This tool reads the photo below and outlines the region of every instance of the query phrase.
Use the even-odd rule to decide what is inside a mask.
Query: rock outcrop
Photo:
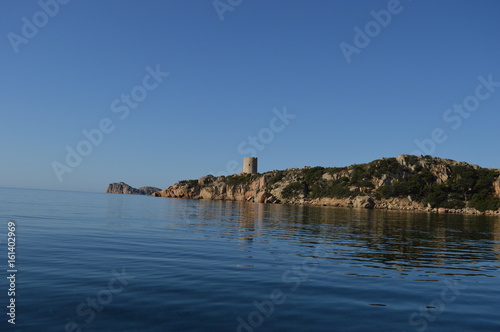
[[[209,175],[196,180],[181,181],[164,190],[156,192],[152,196],[161,197],[215,200],[248,201],[262,203],[305,204],[345,207],[391,209],[448,213],[462,213],[477,214],[481,213],[500,214],[500,171],[496,169],[488,169],[462,162],[427,156],[400,155],[396,158],[384,158],[364,164],[338,168],[312,167],[296,168],[259,174],[243,174],[217,177]]]
[[[128,194],[145,195],[151,195],[161,190],[160,188],[152,187],[147,186],[139,188],[134,188],[123,182],[118,182],[120,183],[113,183],[109,184],[106,193]]]

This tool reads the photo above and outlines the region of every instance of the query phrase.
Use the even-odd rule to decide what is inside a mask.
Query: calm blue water
[[[1,331],[349,331],[500,331],[500,220],[493,217],[436,215],[360,210],[169,199],[140,196],[0,188],[0,246],[5,254],[7,247],[7,221],[14,220],[17,226],[16,326],[7,325],[7,256],[0,254]]]

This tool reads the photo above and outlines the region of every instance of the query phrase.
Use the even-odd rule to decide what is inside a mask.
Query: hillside
[[[154,187],[149,187],[147,186],[139,188],[134,188],[123,182],[118,182],[120,183],[113,183],[109,184],[106,193],[128,194],[145,195],[151,195],[160,190],[162,190],[161,189]]]
[[[216,177],[209,175],[196,180],[181,181],[166,189],[152,194],[158,197],[245,201],[270,203],[328,205],[346,207],[356,207],[466,213],[480,213],[484,212],[500,214],[500,171],[496,169],[488,169],[462,162],[427,156],[400,155],[396,158],[384,158],[367,163],[345,167],[306,167],[298,169],[277,170],[261,174],[245,174]]]

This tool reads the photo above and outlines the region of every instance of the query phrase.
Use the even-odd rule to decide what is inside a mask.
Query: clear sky
[[[210,173],[235,172],[242,160],[256,152],[260,171],[308,166],[342,166],[417,152],[499,168],[500,80],[500,1],[468,1],[404,0],[400,1],[222,0],[198,0],[159,1],[147,0],[58,0],[0,1],[0,115],[0,186],[91,191],[104,191],[109,183],[123,181],[135,187],[150,185],[164,188],[179,180],[196,178]]]

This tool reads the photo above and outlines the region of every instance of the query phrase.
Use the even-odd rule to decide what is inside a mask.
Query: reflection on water
[[[161,219],[174,221],[180,227],[186,227],[199,236],[237,239],[243,258],[251,258],[254,244],[277,243],[281,246],[292,245],[307,248],[323,247],[324,258],[349,264],[360,263],[366,268],[393,270],[400,276],[406,276],[413,272],[413,280],[435,281],[437,276],[481,275],[488,276],[490,272],[498,269],[500,256],[500,221],[498,217],[486,216],[417,213],[395,211],[270,204],[258,204],[242,202],[171,199],[157,199],[160,203],[153,209],[145,211],[142,205],[147,201],[136,199],[133,203],[122,195],[108,195],[107,200],[107,215],[114,226],[126,226],[130,220],[141,218],[145,220]],[[366,271],[351,271],[346,273],[367,276]],[[253,266],[251,261],[246,260],[236,265],[243,266]],[[155,227],[154,221],[146,221],[145,227]],[[381,276],[371,270],[371,276]],[[309,252],[305,249],[304,256]]]
[[[497,217],[485,216],[415,213],[400,211],[331,208],[327,207],[258,204],[239,202],[177,200],[176,210],[168,212],[194,228],[211,226],[223,236],[228,235],[230,228],[236,233],[241,245],[251,247],[252,242],[272,236],[277,240],[287,242],[303,242],[316,244],[353,246],[359,249],[355,252],[358,257],[398,269],[402,269],[410,263],[420,267],[445,266],[452,269],[455,264],[468,264],[467,269],[474,270],[481,267],[478,262],[498,261],[500,257],[500,221]],[[490,267],[497,269],[498,265]]]
[[[429,214],[358,209],[256,204],[252,203],[154,198],[142,196],[0,189],[2,220],[15,219],[19,226],[19,245],[16,250],[23,268],[19,284],[19,331],[61,331],[69,319],[76,320],[85,331],[267,331],[423,331],[486,331],[499,330],[500,290],[498,286],[500,249],[500,220],[494,217]],[[123,270],[137,278],[96,316],[95,322],[87,324],[84,317],[74,310],[86,299],[94,296],[109,283],[112,269]],[[273,313],[262,315],[257,303],[266,303],[275,294],[282,294],[275,304]],[[243,323],[252,325],[238,329]]]
[[[250,322],[256,311],[255,301],[264,301],[277,289],[287,300],[276,306],[274,314],[251,327],[255,331],[295,330],[336,331],[456,331],[494,330],[500,323],[496,310],[500,304],[498,287],[500,248],[500,221],[497,217],[416,213],[393,211],[215,201],[171,199],[154,199],[132,198],[116,195],[107,197],[107,214],[110,227],[134,227],[134,232],[148,238],[140,256],[170,263],[163,269],[148,265],[138,266],[159,278],[149,280],[157,286],[148,294],[141,290],[143,296],[155,299],[159,290],[167,295],[171,322],[162,320],[165,330],[208,330],[233,331]]]

